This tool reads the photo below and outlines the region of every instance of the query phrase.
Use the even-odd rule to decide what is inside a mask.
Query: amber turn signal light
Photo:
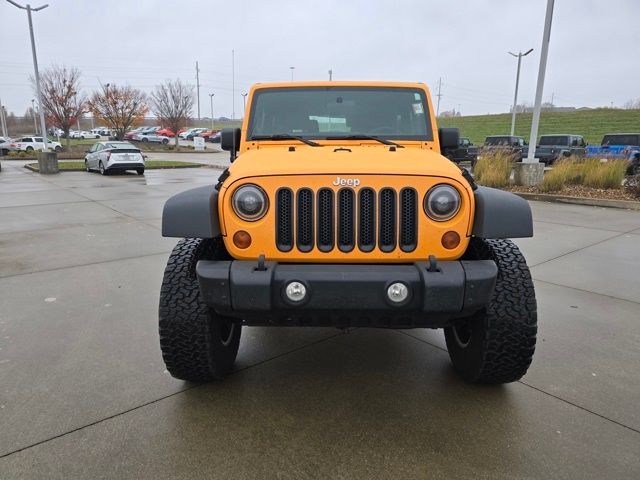
[[[248,248],[251,244],[252,240],[250,235],[247,231],[240,230],[235,233],[233,237],[233,243],[237,248],[244,249]]]
[[[460,243],[460,237],[458,233],[454,231],[447,231],[442,237],[441,242],[443,247],[450,250],[456,248]]]

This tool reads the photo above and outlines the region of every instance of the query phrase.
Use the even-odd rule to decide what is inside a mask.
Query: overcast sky
[[[231,116],[233,109],[231,51],[235,49],[235,117],[242,116],[242,94],[255,82],[290,81],[292,65],[295,80],[327,79],[330,68],[336,81],[349,79],[419,81],[427,83],[435,96],[439,76],[442,80],[442,110],[461,109],[462,115],[507,112],[512,104],[517,60],[506,53],[534,48],[534,52],[523,59],[518,103],[534,101],[546,0],[364,0],[269,0],[183,1],[123,0],[44,0],[50,7],[34,14],[34,28],[40,68],[54,64],[78,67],[82,72],[82,87],[88,94],[102,83],[128,84],[147,91],[169,77],[195,83],[195,62],[199,60],[201,116],[210,116],[209,93],[214,93],[214,116]],[[556,0],[544,98],[560,106],[622,106],[627,100],[640,98],[640,0]],[[28,79],[33,70],[26,13],[0,0],[0,97],[9,110],[22,115],[33,97]]]

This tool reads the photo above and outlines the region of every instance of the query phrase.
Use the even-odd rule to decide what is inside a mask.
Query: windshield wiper
[[[317,143],[299,136],[289,134],[285,133],[279,133],[281,134],[265,135],[255,135],[250,139],[255,140],[297,140],[306,144],[310,146],[318,147],[323,146]]]
[[[395,146],[399,148],[404,148],[404,146],[391,141],[374,136],[363,134],[352,134],[354,135],[341,136],[337,136],[325,137],[329,140],[374,140],[386,145],[391,145]]]

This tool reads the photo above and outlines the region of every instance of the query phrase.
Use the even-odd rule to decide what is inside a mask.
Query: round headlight
[[[233,210],[240,218],[246,221],[256,221],[263,217],[266,213],[268,206],[268,201],[265,192],[259,187],[255,185],[245,185],[238,188],[234,193],[232,199]]]
[[[427,215],[434,220],[439,221],[445,221],[450,219],[456,215],[460,207],[460,195],[456,189],[449,185],[441,184],[433,187],[426,193],[424,200],[424,210]]]

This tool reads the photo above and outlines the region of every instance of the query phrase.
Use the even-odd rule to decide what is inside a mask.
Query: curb
[[[511,192],[527,200],[540,201],[555,203],[575,204],[580,205],[600,207],[634,210],[640,210],[640,201],[619,200],[586,198],[556,195],[515,192]]]
[[[197,168],[209,167],[205,164],[199,164],[197,165],[171,166],[149,167],[145,167],[145,170],[153,170],[174,169]],[[72,169],[60,169],[58,173],[73,172],[86,172],[85,168],[76,168]],[[24,167],[25,168],[36,173],[39,173],[39,169],[37,166],[33,166],[29,164],[25,164]]]

